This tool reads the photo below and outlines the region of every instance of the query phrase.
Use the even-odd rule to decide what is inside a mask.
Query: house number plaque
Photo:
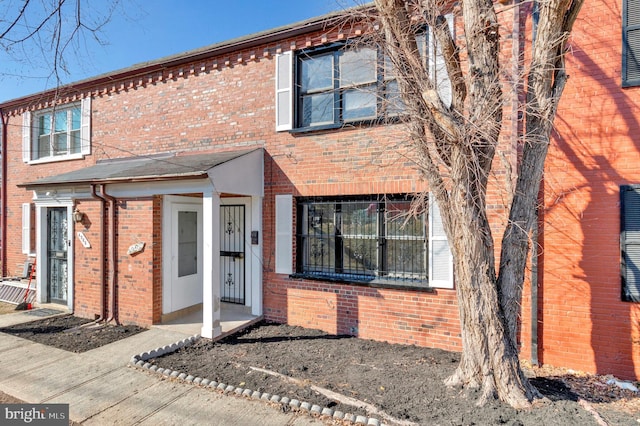
[[[86,237],[82,231],[78,232],[77,233],[78,238],[82,244],[85,248],[90,248],[91,246],[89,241]]]

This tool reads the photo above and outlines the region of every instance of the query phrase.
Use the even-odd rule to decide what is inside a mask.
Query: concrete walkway
[[[130,359],[134,355],[184,339],[187,335],[174,330],[154,328],[147,331],[84,353],[77,354],[36,343],[0,332],[0,391],[31,403],[69,403],[71,420],[88,425],[118,424],[123,425],[293,425],[321,425],[326,423],[305,414],[284,413],[264,402],[227,395],[193,385],[175,381],[163,380],[158,376],[127,366]],[[27,312],[0,315],[0,327],[17,324],[42,318]]]

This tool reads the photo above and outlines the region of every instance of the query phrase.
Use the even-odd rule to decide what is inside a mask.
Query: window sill
[[[65,161],[83,159],[85,154],[73,154],[71,155],[65,155],[48,157],[40,159],[35,160],[31,160],[26,164],[33,165],[42,164],[46,163],[59,162]]]
[[[290,129],[288,133],[295,134],[299,134],[306,133],[323,131],[332,130],[336,130],[345,127],[343,124],[337,124],[333,123],[335,124],[330,124],[314,126],[303,127]]]
[[[322,281],[332,283],[347,284],[375,288],[379,288],[401,290],[408,290],[432,293],[436,293],[436,288],[428,286],[428,283],[424,282],[414,282],[415,284],[408,280],[389,280],[371,277],[371,279],[361,278],[338,277],[327,275],[299,273],[295,273],[288,276],[291,278],[296,279],[302,279],[316,281]]]
[[[336,123],[314,126],[301,127],[288,130],[289,133],[294,134],[302,134],[316,132],[328,131],[344,129],[352,129],[364,126],[387,125],[399,124],[402,120],[401,115],[394,115],[384,119],[380,118],[366,119],[350,121],[342,123]]]

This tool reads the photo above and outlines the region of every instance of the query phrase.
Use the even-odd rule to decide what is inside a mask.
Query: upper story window
[[[640,85],[640,0],[623,0],[623,29],[622,27],[623,41],[622,70],[622,86],[635,86]]]
[[[298,128],[339,125],[346,123],[377,119],[385,114],[386,100],[395,103],[389,110],[397,114],[402,108],[399,101],[397,86],[390,66],[383,66],[389,62],[384,60],[377,49],[369,47],[359,47],[343,49],[341,44],[327,50],[303,52],[297,56],[298,86],[296,120]]]
[[[276,131],[293,130],[304,131],[337,128],[344,125],[365,122],[376,122],[397,116],[405,110],[392,64],[379,47],[349,41],[293,52],[285,52],[276,56]],[[451,86],[441,51],[429,29],[416,34],[417,46],[425,67],[445,104],[451,104]],[[446,15],[450,29],[453,33],[453,15]]]
[[[31,113],[27,111],[23,115],[23,160],[28,163],[46,162],[80,158],[90,153],[90,98],[86,98],[80,102],[69,104]]]

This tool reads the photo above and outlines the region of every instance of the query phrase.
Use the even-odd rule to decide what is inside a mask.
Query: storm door
[[[68,268],[67,258],[68,250],[68,232],[67,207],[57,207],[47,209],[47,221],[48,233],[47,248],[48,282],[47,280],[49,301],[50,302],[67,304]]]
[[[221,233],[221,260],[220,264],[221,270],[221,301],[240,304],[245,304],[245,243],[244,239],[245,233],[245,205],[222,205],[220,217]]]
[[[197,204],[176,204],[172,205],[172,216],[173,214],[171,243],[172,263],[171,292],[169,297],[170,307],[166,312],[171,312],[192,306],[202,302],[202,271],[203,267],[202,250],[202,206]]]

